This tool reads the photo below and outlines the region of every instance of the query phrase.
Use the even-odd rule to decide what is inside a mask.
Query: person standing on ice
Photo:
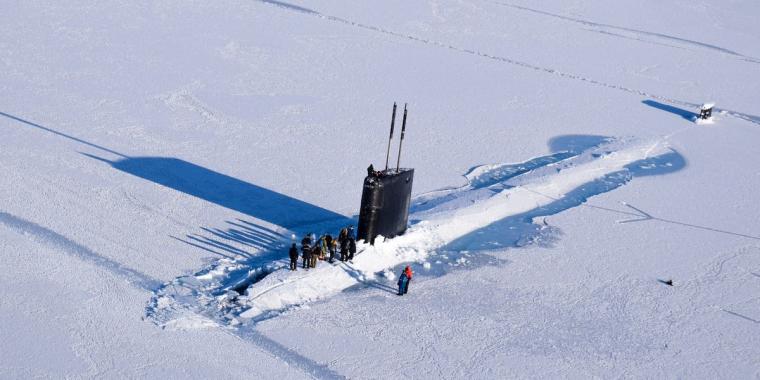
[[[406,274],[406,270],[403,270],[401,274],[397,283],[398,285],[398,295],[401,296],[405,294],[405,291],[408,287],[408,283],[409,279]]]
[[[357,250],[356,245],[355,239],[351,236],[349,236],[348,241],[349,254],[347,260],[352,261]]]
[[[344,262],[348,260],[349,252],[349,242],[347,237],[344,237],[340,239],[340,261]]]
[[[312,251],[310,246],[306,246],[302,251],[302,256],[303,262],[302,266],[303,268],[308,270],[310,266],[311,258],[311,253]]]
[[[323,243],[323,239],[324,238],[320,237],[315,240],[315,242],[313,246],[312,254],[315,255],[317,259],[320,259],[321,253],[321,247]]]
[[[332,238],[332,237],[329,233],[326,238],[328,246],[329,254],[329,263],[333,263],[335,258],[337,246],[337,244],[336,240]]]
[[[348,254],[348,230],[346,226],[340,230],[338,237],[338,243],[340,250],[340,261],[346,261]]]
[[[410,283],[413,276],[413,272],[410,266],[406,266],[403,272],[403,277],[404,275],[406,277],[406,281],[404,285],[403,292],[404,295],[408,292],[409,284]]]
[[[320,252],[319,260],[325,260],[327,255],[328,255],[329,248],[327,238],[328,235],[322,235],[319,240]]]
[[[321,249],[319,245],[315,245],[311,250],[309,267],[314,268],[316,268],[318,259],[321,251]]]
[[[311,244],[311,239],[309,235],[307,234],[302,240],[301,242],[302,246],[303,268],[306,269],[310,266]]]
[[[305,246],[310,246],[312,242],[311,235],[307,233],[301,241],[302,248]]]
[[[297,267],[298,255],[299,257],[297,246],[296,248],[296,243],[292,243],[292,247],[291,245],[289,252],[290,264],[290,269],[291,271],[295,271]]]

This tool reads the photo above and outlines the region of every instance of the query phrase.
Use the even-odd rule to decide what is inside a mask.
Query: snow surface
[[[609,377],[760,378],[760,212],[757,143],[760,139],[760,46],[759,3],[752,1],[558,1],[452,0],[359,2],[270,0],[169,2],[8,2],[0,28],[0,171],[0,248],[0,378],[397,378],[401,373],[412,378]],[[416,170],[410,229],[404,236],[361,248],[353,263],[319,264],[317,270],[289,272],[285,258],[292,234],[332,232],[356,220],[363,176],[368,163],[382,164],[392,102],[409,103],[409,119],[402,165]],[[416,273],[407,296],[395,296],[396,275],[409,263]],[[706,100],[717,102],[712,125],[694,123],[697,110]]]

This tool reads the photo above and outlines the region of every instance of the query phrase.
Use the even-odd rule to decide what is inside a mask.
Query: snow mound
[[[537,235],[527,231],[518,236],[515,246],[539,244],[556,232],[541,217],[582,203],[588,197],[617,188],[631,179],[635,173],[645,174],[678,169],[669,159],[675,154],[665,140],[643,141],[632,139],[611,139],[596,147],[557,158],[529,161],[541,164],[523,165],[521,170],[505,170],[506,165],[489,165],[472,170],[471,185],[439,193],[442,200],[426,195],[432,205],[412,214],[411,218],[419,221],[404,235],[391,240],[378,239],[377,245],[359,244],[357,254],[353,262],[320,263],[317,268],[290,272],[282,261],[254,268],[234,260],[222,260],[193,277],[178,279],[158,292],[158,299],[169,298],[182,307],[158,307],[166,301],[155,302],[154,315],[164,315],[165,325],[182,327],[204,325],[194,320],[172,318],[171,313],[188,309],[224,324],[235,325],[240,319],[258,321],[269,318],[289,309],[331,296],[356,285],[387,286],[380,283],[396,278],[392,269],[405,263],[418,262],[427,270],[432,266],[427,260],[437,251],[454,247],[453,243],[502,220],[524,217],[529,224],[539,220]],[[468,266],[473,256],[468,250],[459,255],[440,255],[435,262],[449,261],[449,266]],[[577,188],[584,190],[582,198],[574,199]]]
[[[166,322],[162,327],[167,330],[178,330],[182,331],[204,329],[208,329],[218,327],[218,323],[197,314],[188,314],[188,315]]]

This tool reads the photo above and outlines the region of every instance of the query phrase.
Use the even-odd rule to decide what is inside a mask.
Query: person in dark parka
[[[406,278],[406,282],[403,289],[403,294],[407,294],[409,287],[409,285],[413,276],[413,272],[410,266],[406,266],[404,270],[404,274]]]
[[[303,268],[304,268],[308,269],[310,262],[312,248],[310,243],[311,239],[309,238],[304,238],[302,241],[302,248]]]
[[[405,294],[405,289],[407,288],[408,282],[409,281],[405,271],[402,271],[402,272],[397,283],[398,287],[398,295],[401,296]]]
[[[348,240],[349,250],[348,261],[352,261],[357,250],[356,245],[355,239],[353,237],[349,236]]]
[[[344,238],[340,240],[340,261],[344,261],[348,260],[349,252],[349,243],[348,238]]]
[[[297,267],[298,256],[299,256],[298,250],[296,246],[296,243],[292,243],[292,247],[291,245],[289,252],[290,264],[290,269],[291,271],[295,271]]]

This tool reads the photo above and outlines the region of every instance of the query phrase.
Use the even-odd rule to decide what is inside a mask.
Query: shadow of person
[[[357,286],[366,286],[370,287],[390,293],[396,294],[398,290],[388,285],[375,281],[366,279],[362,273],[352,268],[349,264],[343,263],[336,264],[360,284]]]

